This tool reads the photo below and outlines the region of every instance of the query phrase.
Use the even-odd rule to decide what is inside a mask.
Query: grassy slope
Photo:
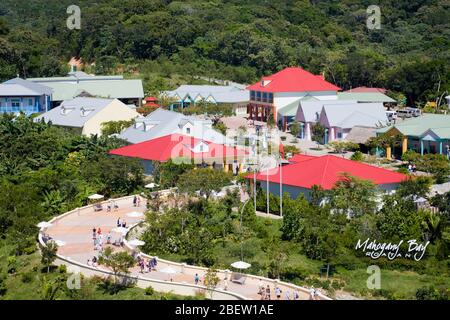
[[[416,290],[421,287],[433,285],[438,286],[442,285],[450,288],[450,278],[442,276],[427,275],[419,274],[415,272],[390,270],[381,270],[381,289],[388,290],[394,293],[392,298],[405,299],[414,299]],[[367,280],[369,276],[366,269],[362,268],[354,270],[347,270],[338,267],[337,272],[331,280],[337,279],[345,282],[344,290],[358,296],[368,298],[372,297],[371,291],[367,289]],[[319,261],[308,259],[306,256],[299,253],[298,245],[287,242],[282,242],[282,247],[284,252],[288,253],[288,259],[285,263],[285,266],[289,266],[303,271],[313,277],[319,277],[319,270],[323,263]],[[243,244],[244,260],[254,265],[249,271],[249,273],[268,276],[256,266],[265,266],[269,261],[266,252],[262,249],[266,246],[261,239],[252,238]],[[221,242],[215,246],[215,254],[218,258],[217,267],[227,269],[232,262],[240,260],[240,245],[228,239],[224,248]],[[281,222],[275,220],[270,223],[266,223],[269,233],[274,234],[279,233],[279,229]],[[184,258],[180,255],[172,254],[160,255],[161,258],[182,262]],[[309,285],[304,281],[296,278],[293,282],[302,285]],[[375,260],[373,264],[377,264]]]
[[[13,274],[8,274],[6,282],[7,290],[6,294],[0,297],[0,299],[11,300],[41,300],[41,283],[39,277],[42,276],[41,271],[40,256],[38,252],[35,253],[18,257],[18,271]],[[101,285],[93,281],[87,280],[83,281],[82,290],[78,299],[101,300],[170,300],[193,299],[201,299],[201,297],[185,297],[173,294],[164,294],[155,292],[153,295],[145,295],[145,290],[137,287],[129,288],[122,290],[115,294],[111,294],[102,288]],[[11,247],[3,244],[0,248],[0,269],[6,274],[7,260]],[[63,291],[60,291],[56,299],[73,299]],[[23,274],[27,273],[32,275],[31,281],[27,282],[23,282]],[[56,271],[45,275],[50,279],[54,279],[58,274]]]

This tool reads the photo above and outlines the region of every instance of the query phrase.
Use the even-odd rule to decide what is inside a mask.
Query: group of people
[[[317,290],[313,287],[312,287],[309,292],[309,300],[319,300],[319,294]]]
[[[414,164],[409,163],[408,166],[408,172],[411,173],[416,172],[416,165]]]
[[[261,297],[261,300],[271,300],[271,290],[269,285],[264,286],[264,285],[261,279],[259,280],[258,289],[258,293]],[[299,293],[297,289],[293,289],[292,293],[292,295],[290,290],[286,290],[284,294],[284,299],[287,300],[297,300],[300,298]],[[275,286],[274,290],[274,294],[277,300],[281,300],[282,294],[283,292],[279,286]]]
[[[49,235],[44,233],[42,236],[42,239],[44,243],[46,243],[51,240],[53,240],[53,238]]]
[[[151,272],[152,270],[155,271],[156,271],[157,261],[156,257],[153,257],[149,259],[145,259],[139,255],[137,257],[139,268],[140,266],[140,272],[143,273]]]
[[[134,196],[133,201],[133,206],[136,207],[140,207],[141,201],[140,197],[136,196]]]
[[[121,227],[126,228],[127,224],[127,222],[119,217],[117,221],[117,227]]]
[[[111,212],[113,208],[116,212],[119,208],[119,207],[116,201],[114,200],[110,200],[107,206],[107,212]]]
[[[104,251],[103,250],[103,245],[104,237],[102,231],[100,227],[96,228],[94,227],[92,231],[92,233],[94,244],[94,250]],[[108,232],[108,234],[106,236],[106,242],[107,244],[111,244],[111,239],[112,237],[110,232]]]
[[[96,256],[95,256],[91,259],[93,260],[89,259],[87,261],[87,265],[89,266],[98,267],[98,260]]]

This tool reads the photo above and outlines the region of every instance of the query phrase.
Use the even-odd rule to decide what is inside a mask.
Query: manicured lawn
[[[450,278],[443,276],[422,275],[415,272],[406,271],[386,270],[381,269],[381,290],[388,290],[393,294],[393,298],[402,299],[414,299],[417,289],[423,287],[432,285],[436,287],[439,286],[444,286],[450,289]],[[365,269],[347,270],[339,269],[339,277],[346,281],[345,291],[366,295],[372,293],[367,288],[367,280],[369,276]]]

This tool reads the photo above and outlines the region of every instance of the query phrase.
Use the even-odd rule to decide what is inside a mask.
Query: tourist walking
[[[227,291],[228,287],[228,283],[227,278],[224,278],[224,290]]]
[[[140,207],[141,201],[141,199],[138,195],[137,200],[137,207]]]
[[[265,300],[271,300],[271,292],[270,287],[268,284],[265,291]]]
[[[95,227],[94,227],[92,231],[93,237],[94,241],[95,240],[97,235],[97,231]]]
[[[195,285],[199,285],[198,284],[200,280],[200,279],[197,273],[196,272],[194,279]]]
[[[133,206],[136,207],[137,205],[137,198],[138,197],[134,196],[133,201]]]
[[[298,300],[299,298],[299,293],[297,289],[295,289],[293,294],[293,298],[294,300]]]
[[[259,289],[258,293],[262,295],[262,294],[264,291],[264,285],[262,280],[260,279],[259,278],[258,285],[258,289]]]
[[[280,300],[282,291],[278,286],[276,286],[274,292],[275,290],[275,293],[277,300]]]
[[[111,239],[112,235],[111,237],[111,232],[108,232],[107,237],[107,244],[111,244]]]
[[[119,217],[117,221],[117,227],[120,227],[121,225],[121,218]]]
[[[286,290],[285,295],[285,300],[291,300],[290,291],[288,290]]]
[[[315,296],[315,290],[313,286],[309,291],[309,300],[314,300]]]

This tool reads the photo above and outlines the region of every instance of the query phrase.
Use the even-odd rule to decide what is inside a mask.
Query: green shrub
[[[0,296],[2,296],[6,293],[7,289],[6,282],[6,278],[7,278],[5,274],[1,273],[0,276]]]
[[[150,286],[146,288],[145,291],[145,295],[150,296],[152,296],[154,294],[154,290],[153,287]]]
[[[355,151],[353,155],[351,156],[351,160],[356,161],[362,161],[364,160],[364,156],[362,152],[360,151]]]
[[[397,172],[400,173],[405,174],[409,174],[409,172],[407,168],[406,167],[402,167],[398,169]]]
[[[339,281],[332,281],[331,286],[333,289],[338,290],[342,288],[343,286],[341,282]]]
[[[27,272],[23,273],[21,277],[21,281],[24,283],[31,283],[33,280],[35,276],[35,273],[33,272]]]
[[[67,273],[67,266],[65,265],[60,265],[58,268],[59,273]]]
[[[18,263],[16,257],[14,256],[8,256],[7,261],[7,272],[11,274],[16,272],[18,267]]]

